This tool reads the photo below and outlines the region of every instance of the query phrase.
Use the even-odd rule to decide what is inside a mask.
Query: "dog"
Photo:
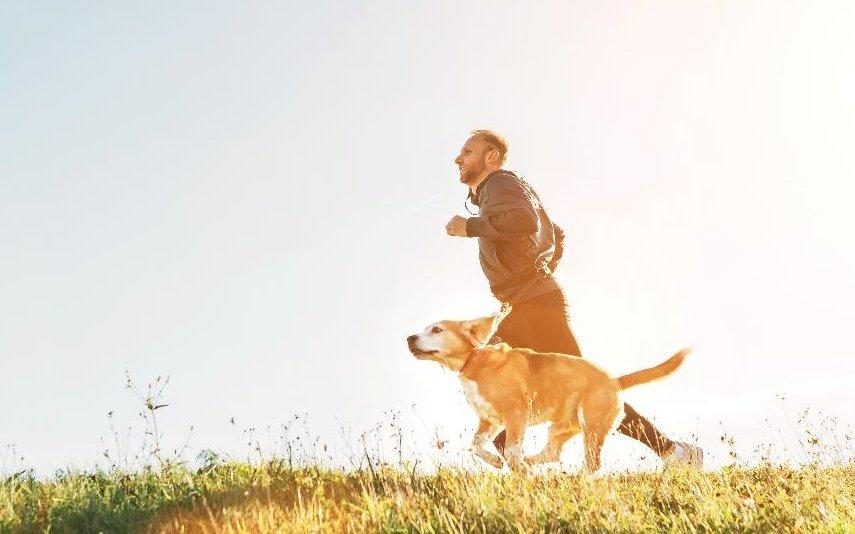
[[[538,353],[526,348],[513,348],[505,343],[486,345],[509,310],[503,313],[468,321],[440,321],[407,338],[409,350],[418,359],[435,361],[459,375],[467,400],[479,417],[479,423],[470,451],[497,469],[503,466],[502,458],[484,448],[503,427],[507,433],[504,457],[512,471],[529,472],[532,465],[558,461],[562,447],[569,439],[581,432],[584,438],[585,470],[593,475],[600,467],[600,456],[605,437],[623,419],[623,404],[620,394],[623,390],[667,376],[681,365],[690,349],[683,349],[659,365],[612,379],[603,369],[581,357],[557,353]],[[551,421],[546,447],[536,455],[522,458],[522,446],[525,427]]]

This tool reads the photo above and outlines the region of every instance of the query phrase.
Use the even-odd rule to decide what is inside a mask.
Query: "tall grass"
[[[184,457],[188,446],[166,448],[156,417],[167,405],[161,397],[168,381],[159,378],[147,388],[137,389],[129,379],[127,386],[140,400],[145,428],[139,447],[126,447],[114,429],[114,448],[103,452],[108,464],[86,470],[64,470],[46,478],[35,477],[33,469],[19,469],[22,460],[11,450],[13,470],[6,477],[0,464],[0,532],[565,532],[855,532],[855,464],[850,434],[839,441],[834,433],[805,430],[799,453],[806,463],[787,465],[762,454],[753,463],[740,462],[731,436],[722,436],[722,443],[730,448],[733,464],[711,473],[676,467],[661,472],[609,474],[596,478],[550,471],[531,477],[439,465],[425,471],[403,451],[404,434],[394,413],[390,419],[392,448],[381,447],[379,425],[372,436],[361,435],[361,450],[351,450],[349,461],[339,465],[321,453],[325,448],[307,432],[289,433],[307,425],[299,416],[286,425],[278,455],[261,454],[261,445],[249,436],[254,461],[235,461],[207,449],[191,462]]]

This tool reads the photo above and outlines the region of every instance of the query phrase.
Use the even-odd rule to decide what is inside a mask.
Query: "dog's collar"
[[[472,348],[463,365],[457,373],[462,373],[467,366],[473,359],[477,355],[479,351],[482,347],[477,347],[477,346]]]

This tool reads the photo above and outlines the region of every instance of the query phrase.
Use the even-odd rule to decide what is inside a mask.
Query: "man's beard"
[[[481,172],[475,172],[472,168],[468,168],[460,173],[460,182],[467,185],[474,181]],[[483,168],[480,170],[483,171]]]

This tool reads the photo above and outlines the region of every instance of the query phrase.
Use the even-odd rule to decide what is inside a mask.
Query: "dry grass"
[[[127,474],[121,472],[66,475],[45,482],[16,476],[0,483],[0,531],[114,532],[125,531],[174,532],[462,532],[719,532],[726,531],[785,532],[855,532],[855,465],[831,467],[807,466],[797,469],[785,467],[726,468],[713,473],[673,468],[662,473],[613,475],[591,480],[578,475],[548,474],[525,479],[516,475],[443,470],[427,476],[402,469],[363,470],[349,473],[321,468],[288,468],[285,462],[273,461],[259,467],[238,463],[220,464],[195,472],[183,468]]]

